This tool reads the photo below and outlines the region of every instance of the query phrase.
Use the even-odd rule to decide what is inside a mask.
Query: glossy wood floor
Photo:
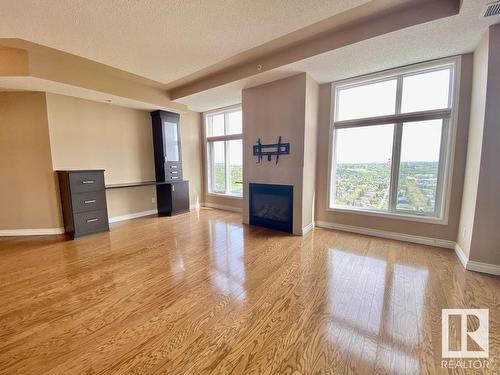
[[[403,374],[447,373],[441,367],[441,308],[490,308],[490,369],[498,368],[500,340],[500,278],[464,271],[453,252],[449,250],[321,229],[302,238],[242,225],[238,214],[204,209],[198,212],[171,218],[144,218],[112,225],[111,232],[65,242],[59,237],[1,238],[0,246],[0,374],[107,374],[111,373],[218,374],[315,374],[319,373],[358,374],[386,373]]]

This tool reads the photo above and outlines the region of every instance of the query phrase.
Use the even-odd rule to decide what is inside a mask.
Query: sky
[[[229,149],[229,161],[231,165],[242,165],[242,140],[232,140],[230,141],[226,141],[214,142],[214,155],[215,163],[224,163],[225,144]],[[242,132],[242,110],[230,112],[227,116],[226,134],[238,134]],[[224,135],[225,117],[223,113],[212,117],[212,129],[209,125],[208,134],[210,136],[215,136]]]
[[[394,124],[381,125],[344,129],[337,129],[336,134],[336,157],[338,163],[367,163],[372,162],[379,163],[388,162],[392,155]],[[339,88],[337,92],[337,110],[335,120],[339,121],[395,114],[396,110],[396,103],[397,81],[394,77],[386,80],[361,86]],[[403,76],[401,96],[401,113],[406,113],[445,108],[449,108],[449,85],[451,71],[449,67],[439,70]],[[441,138],[442,120],[432,120],[403,124],[403,130],[401,156],[401,161],[438,161],[439,157]]]
[[[381,163],[388,162],[392,157],[394,126],[392,123],[387,125],[382,125],[343,129],[337,129],[336,152],[337,163]],[[442,120],[431,120],[431,121],[407,123],[403,125],[403,131],[401,153],[401,161],[438,161],[441,139],[441,126]]]

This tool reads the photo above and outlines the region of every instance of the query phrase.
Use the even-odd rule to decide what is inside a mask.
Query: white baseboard
[[[315,221],[316,226],[324,228],[337,230],[366,235],[391,239],[420,244],[440,247],[454,249],[455,245],[454,241],[445,240],[426,237],[411,235],[399,233],[354,226],[340,224],[322,221]]]
[[[467,270],[496,275],[500,275],[500,265],[497,265],[480,262],[468,260],[466,268]]]
[[[339,224],[321,221],[316,221],[315,225],[319,227],[373,236],[391,239],[421,244],[452,249],[454,250],[462,265],[467,270],[496,275],[500,275],[500,265],[497,265],[468,260],[468,257],[460,246],[453,241],[417,236],[385,231]]]
[[[0,236],[26,236],[49,235],[56,235],[64,233],[64,228],[60,227],[61,228],[50,228],[28,229],[0,229]]]
[[[454,249],[456,254],[464,268],[466,268],[467,270],[468,257],[458,243],[455,243]]]
[[[223,210],[235,212],[242,212],[242,208],[233,206],[221,205],[207,202],[202,205],[205,207],[206,207]]]
[[[460,261],[465,269],[467,270],[495,275],[500,275],[500,265],[497,265],[480,262],[474,261],[469,260],[468,257],[457,242],[455,245],[455,252]]]
[[[108,218],[109,223],[113,223],[136,218],[147,216],[154,215],[158,213],[157,209],[153,209],[153,210],[144,211],[135,213],[117,216],[111,217]]]
[[[30,229],[0,229],[0,237],[5,236],[24,236],[47,235],[51,235],[64,234],[65,231],[63,227],[59,228],[52,228]],[[109,223],[113,223],[132,219],[146,216],[155,215],[158,213],[157,208],[152,210],[144,211],[130,214],[111,217],[108,218]],[[190,210],[194,210],[199,209],[200,205],[198,204],[194,204],[190,206]]]
[[[311,223],[302,228],[302,235],[304,235],[311,231],[314,227],[314,222],[311,222]]]

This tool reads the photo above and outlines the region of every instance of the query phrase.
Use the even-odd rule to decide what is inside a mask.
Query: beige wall
[[[181,114],[181,140],[183,167],[183,177],[185,180],[189,180],[190,194],[190,206],[203,204],[203,199],[202,156],[201,152],[202,138],[201,125],[199,112],[189,112]]]
[[[244,134],[243,145],[244,179],[243,222],[249,222],[248,192],[249,183],[261,183],[293,185],[293,234],[302,234],[304,229],[312,222],[312,205],[314,198],[314,180],[305,182],[305,177],[312,178],[314,172],[304,172],[305,167],[313,167],[315,163],[316,118],[317,94],[317,84],[304,73],[259,86],[243,90],[242,95],[243,119],[243,130]],[[290,155],[282,156],[276,165],[274,159],[270,162],[265,159],[258,165],[253,154],[253,146],[259,137],[263,143],[275,143],[278,139],[282,135],[282,142],[290,142]]]
[[[155,180],[152,139],[151,120],[149,112],[59,95],[47,94],[47,104],[53,164],[53,169],[83,169],[100,168],[105,169],[106,184],[146,181]],[[195,204],[201,195],[200,172],[200,144],[198,115],[192,112],[181,115],[181,134],[184,169],[184,178],[190,180],[190,192],[191,204]],[[110,218],[155,209],[157,204],[151,201],[157,197],[153,186],[107,190],[108,210]]]
[[[28,75],[29,71],[28,55],[27,51],[20,49],[4,47],[0,46],[0,76],[23,76]]]
[[[500,128],[499,124],[500,114],[500,24],[490,27],[488,34],[487,75],[486,92],[484,106],[484,124],[481,137],[482,145],[480,153],[480,162],[476,203],[473,228],[468,228],[472,233],[470,252],[469,256],[470,260],[489,264],[500,265],[500,170],[499,166],[500,154]],[[481,106],[483,98],[478,98]],[[484,94],[481,90],[480,95]]]
[[[125,108],[103,103],[99,103],[76,98],[52,94],[47,94],[47,105],[53,168],[54,170],[77,169],[105,169],[105,184],[145,181],[155,180],[150,116],[148,112]],[[133,188],[107,190],[108,212],[111,217],[155,209],[157,204],[151,202],[155,196],[155,187]]]
[[[243,211],[243,198],[236,198],[223,196],[219,196],[212,194],[206,193],[203,203],[207,205],[205,206],[238,211]]]
[[[0,93],[0,168],[2,175],[2,181],[0,185],[0,229],[49,229],[60,228],[62,224],[57,189],[57,182],[53,174],[47,120],[46,99],[44,93],[24,93],[12,92],[10,93]]]
[[[371,216],[361,214],[333,211],[327,210],[328,180],[330,173],[328,168],[329,162],[329,129],[331,118],[331,84],[320,85],[319,116],[318,151],[317,166],[315,213],[316,220],[331,223],[367,228],[452,241],[456,240],[459,222],[466,153],[467,136],[470,107],[470,94],[472,82],[472,55],[464,55],[462,58],[460,84],[460,94],[458,106],[458,118],[450,202],[448,225],[442,225]]]
[[[109,104],[90,101],[61,95],[47,94],[47,104],[53,164],[54,170],[71,169],[105,169],[105,178],[107,184],[142,181],[150,181],[155,179],[153,157],[152,134],[150,116],[148,112],[120,107]]]
[[[303,228],[313,224],[314,220],[314,206],[316,183],[316,163],[317,155],[316,151],[318,123],[319,85],[309,76],[306,76],[305,116],[304,143],[303,194],[303,200],[302,223]]]
[[[469,255],[472,236],[472,231],[475,212],[481,155],[481,150],[483,135],[484,118],[485,114],[486,90],[488,75],[488,34],[486,34],[481,41],[474,53],[473,74],[473,81],[468,139],[466,168],[460,217],[460,227],[457,237],[457,243],[468,257]]]

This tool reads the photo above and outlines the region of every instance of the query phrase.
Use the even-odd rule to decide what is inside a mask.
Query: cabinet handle
[[[171,171],[172,174],[178,174],[178,171]]]
[[[173,169],[177,169],[178,168],[177,165],[171,165],[170,168]]]
[[[85,184],[93,184],[94,182],[94,180],[83,180],[82,183]]]
[[[87,223],[95,222],[98,221],[98,218],[94,218],[93,219],[89,219],[88,218]]]
[[[172,190],[174,193],[175,189],[175,185],[172,185]]]
[[[95,203],[96,202],[95,198],[94,200],[85,200],[84,203],[86,204]]]

